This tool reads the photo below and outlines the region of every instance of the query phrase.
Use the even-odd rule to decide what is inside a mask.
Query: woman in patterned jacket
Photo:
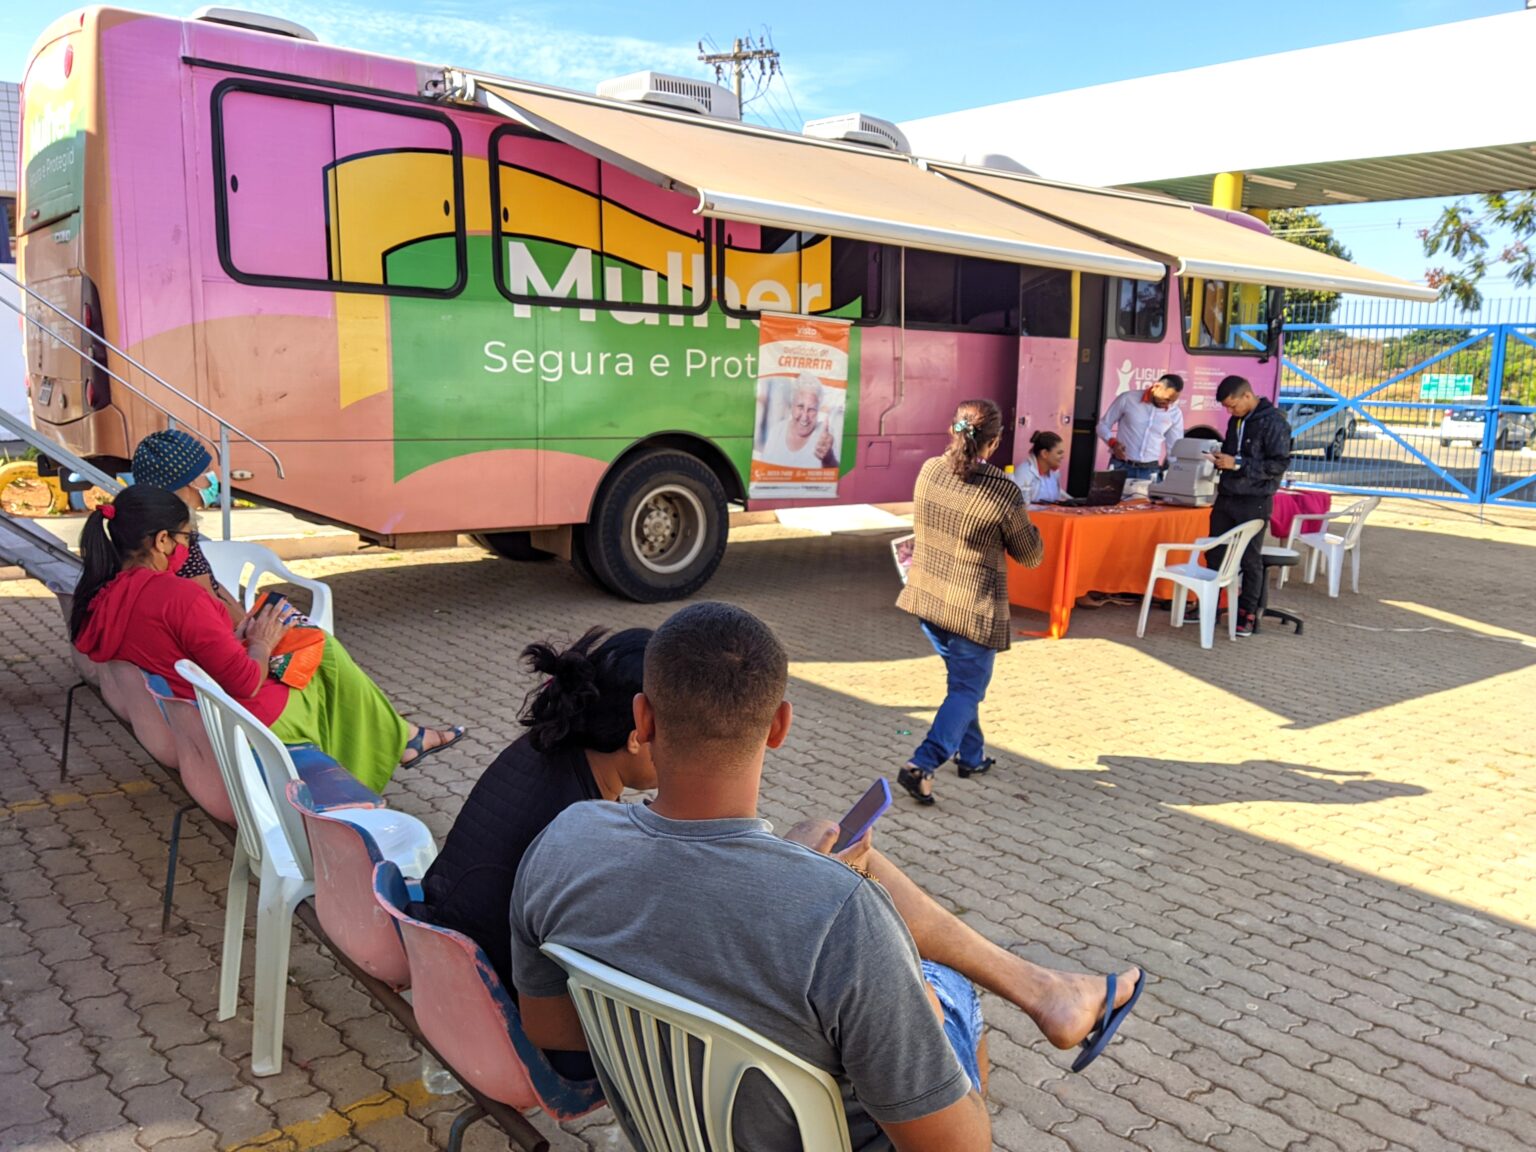
[[[898,774],[898,782],[922,805],[934,804],[932,777],[938,767],[953,758],[961,779],[989,771],[995,761],[986,755],[978,711],[991,679],[996,653],[1010,646],[1010,623],[1005,559],[1036,568],[1044,556],[1039,530],[1030,522],[1023,494],[1011,477],[987,460],[1000,444],[1003,425],[1000,409],[989,399],[963,401],[954,413],[948,450],[924,464],[917,479],[914,498],[914,558],[897,606],[913,615],[947,667],[947,693],[924,739]]]

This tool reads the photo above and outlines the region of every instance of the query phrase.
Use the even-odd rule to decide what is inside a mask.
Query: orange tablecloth
[[[1032,507],[1029,517],[1041,530],[1046,556],[1041,566],[1030,570],[1010,561],[1007,568],[1010,603],[1050,614],[1048,636],[1058,639],[1066,633],[1076,598],[1089,591],[1143,594],[1157,544],[1193,541],[1209,532],[1210,508],[1173,507],[1137,501],[1106,508],[1053,509]]]

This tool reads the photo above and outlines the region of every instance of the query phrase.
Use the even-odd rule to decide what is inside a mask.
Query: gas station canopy
[[[1536,123],[1529,91],[1530,60],[1536,59],[1536,9],[1522,11],[1024,99],[902,123],[916,153],[974,165],[1005,156],[1051,180],[1148,191],[1200,204],[1212,203],[1212,180],[1220,173],[1244,174],[1242,207],[1267,209],[1462,195],[1536,187]]]

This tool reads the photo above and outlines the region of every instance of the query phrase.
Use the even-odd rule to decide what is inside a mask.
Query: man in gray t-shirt
[[[774,836],[755,813],[764,753],[788,735],[787,658],[767,627],[746,612],[723,604],[698,604],[680,611],[657,630],[647,649],[643,694],[636,698],[636,732],[651,745],[660,784],[652,808],[592,802],[567,808],[534,843],[519,869],[511,907],[513,976],[526,1033],[542,1049],[586,1048],[562,969],[538,951],[544,942],[562,943],[625,972],[722,1012],[835,1076],[841,1085],[854,1149],[895,1147],[902,1152],[965,1152],[990,1148],[990,1125],[979,1089],[986,1076],[975,993],[950,970],[921,965],[911,938],[884,889],[838,860]],[[733,1124],[743,1152],[799,1148],[788,1108],[764,1078],[744,1081]]]

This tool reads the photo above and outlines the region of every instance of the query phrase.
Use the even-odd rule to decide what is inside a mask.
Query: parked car
[[[1315,391],[1281,393],[1278,403],[1284,411],[1291,426],[1293,438],[1292,451],[1321,450],[1328,461],[1337,460],[1342,456],[1347,440],[1355,436],[1357,431],[1357,416],[1352,409],[1341,409],[1297,433],[1298,428],[1338,403],[1338,398],[1327,392]]]
[[[1441,422],[1439,434],[1441,447],[1447,447],[1457,441],[1469,441],[1475,446],[1481,446],[1485,434],[1487,407],[1460,407],[1447,410]],[[1533,433],[1532,416],[1522,413],[1500,413],[1495,438],[1495,449],[1521,449],[1531,441]]]

